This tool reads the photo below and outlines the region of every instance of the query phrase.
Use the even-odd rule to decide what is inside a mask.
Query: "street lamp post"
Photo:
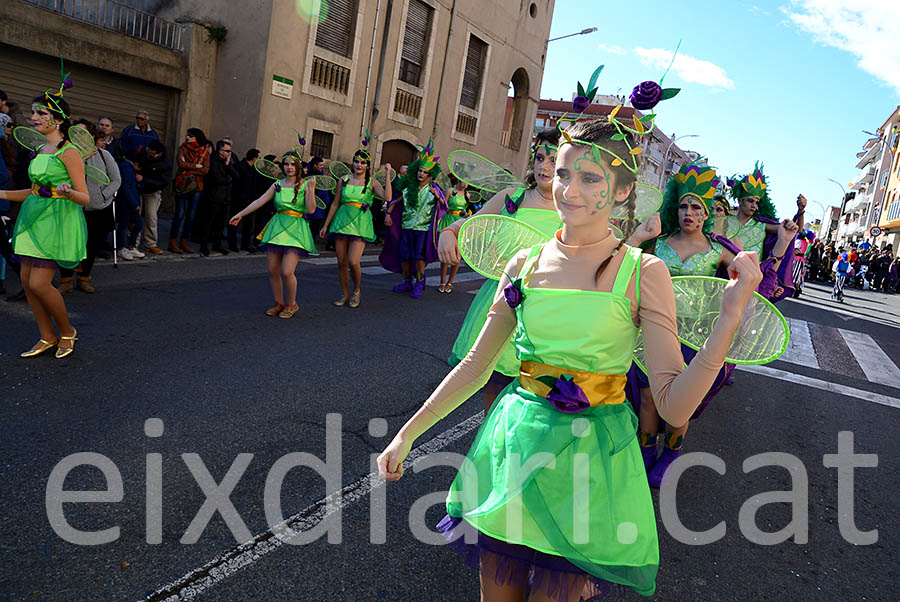
[[[570,37],[589,34],[598,31],[598,27],[590,27],[592,28],[587,28],[575,33],[565,35],[554,38],[548,39],[547,43],[558,40]]]
[[[827,180],[839,186],[842,191],[842,200],[840,206],[840,214],[842,217],[844,210],[844,204],[846,197],[846,191],[843,185],[839,182],[833,179],[829,178]],[[839,242],[838,237],[838,231],[840,227],[840,218],[839,221],[838,226],[836,229],[834,239],[835,237],[835,243]]]
[[[674,145],[676,141],[684,138],[699,137],[699,135],[691,134],[686,134],[673,139],[669,144],[664,155],[662,166],[662,171],[659,180],[658,187],[661,189],[664,183],[667,162],[668,156],[672,146]]]

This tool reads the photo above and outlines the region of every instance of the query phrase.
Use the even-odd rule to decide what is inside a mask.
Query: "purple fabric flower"
[[[40,197],[52,197],[52,191],[50,187],[45,185],[39,187],[38,193]]]
[[[71,79],[72,78],[66,78],[63,83],[62,88],[65,90],[73,87],[73,83]]]
[[[573,102],[573,110],[578,113],[582,113],[589,107],[591,102],[589,98],[585,96],[576,96]]]
[[[652,81],[646,81],[634,87],[630,96],[630,100],[634,108],[642,110],[649,110],[656,106],[662,99],[662,89],[660,85]]]
[[[274,186],[274,189],[276,193],[280,192],[282,189],[280,183],[276,182]]]
[[[567,375],[561,375],[557,380],[546,398],[556,410],[565,413],[575,413],[586,410],[591,407],[588,399],[581,387],[575,384],[571,376]]]
[[[510,214],[514,214],[518,208],[517,204],[506,194],[505,205],[506,211]]]
[[[29,159],[35,159],[38,153],[36,151],[33,151],[29,152]]]
[[[522,303],[524,296],[521,290],[519,282],[517,281],[506,286],[503,291],[505,299],[510,308],[514,309]]]
[[[363,212],[365,212],[369,210],[370,206],[368,203],[363,203],[360,208]]]

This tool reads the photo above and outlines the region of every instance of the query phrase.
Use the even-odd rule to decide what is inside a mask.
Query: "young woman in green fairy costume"
[[[533,151],[533,161],[526,179],[527,189],[506,189],[493,196],[476,215],[498,214],[516,218],[536,228],[551,238],[560,227],[561,222],[553,202],[553,177],[559,139],[559,130],[547,129],[538,133]],[[468,353],[484,324],[493,299],[496,288],[494,281],[486,281],[471,304],[453,347],[448,363],[454,367]],[[510,342],[483,392],[484,406],[487,410],[502,389],[518,374],[518,363],[516,359],[514,346]],[[460,264],[458,233],[465,220],[458,220],[441,230],[437,252],[441,262],[453,265]]]
[[[482,600],[524,600],[531,582],[530,600],[576,601],[588,579],[623,584],[643,595],[654,594],[659,555],[654,510],[635,433],[638,421],[623,392],[638,328],[642,328],[655,403],[664,419],[676,425],[686,422],[714,380],[749,300],[761,277],[756,256],[740,253],[728,268],[733,278],[724,293],[721,314],[700,353],[702,359],[684,368],[676,328],[674,290],[664,263],[616,240],[608,223],[614,204],[633,203],[637,164],[628,141],[614,138],[620,131],[615,125],[599,120],[573,126],[559,149],[553,195],[564,226],[550,241],[519,253],[508,265],[496,291],[485,325],[472,349],[399,432],[378,459],[379,473],[389,481],[403,476],[403,462],[417,438],[484,385],[511,336],[521,365],[516,378],[504,389],[486,417],[448,495],[447,514],[438,529],[452,538],[468,532],[469,552],[476,552],[481,574]]]
[[[467,184],[451,174],[449,178],[451,187],[447,200],[446,212],[437,225],[437,231],[441,232],[452,224],[467,217],[468,198],[467,191]],[[453,265],[441,262],[441,281],[437,292],[446,293],[452,293],[454,280],[459,268],[459,263]]]
[[[86,257],[87,228],[82,207],[90,202],[85,177],[85,164],[80,154],[67,138],[70,108],[61,93],[70,81],[66,78],[59,92],[47,92],[32,101],[32,128],[46,137],[46,142],[39,150],[27,169],[33,185],[31,189],[0,191],[1,198],[23,203],[16,221],[12,244],[14,253],[21,261],[21,279],[28,302],[39,327],[40,339],[31,349],[21,354],[22,357],[36,357],[57,346],[56,357],[61,358],[72,353],[77,336],[76,329],[71,325],[62,296],[52,284],[52,279],[58,267],[73,269]],[[54,321],[59,331],[58,337],[54,328]]]

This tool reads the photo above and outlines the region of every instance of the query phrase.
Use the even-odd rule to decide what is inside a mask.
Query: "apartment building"
[[[418,146],[433,138],[440,157],[457,148],[474,150],[518,174],[525,168],[555,0],[331,0],[324,2],[285,0],[243,0],[239,2],[211,2],[200,0],[98,0],[72,3],[59,0],[6,0],[0,28],[0,88],[22,103],[57,82],[59,54],[64,58],[77,86],[66,93],[76,115],[94,118],[107,113],[123,126],[132,123],[137,107],[151,110],[151,122],[173,148],[188,127],[200,127],[213,139],[230,136],[239,152],[255,146],[266,152],[281,153],[297,142],[297,131],[307,139],[306,155],[349,161],[367,129],[373,136],[371,147],[376,162],[404,163],[412,159]]]

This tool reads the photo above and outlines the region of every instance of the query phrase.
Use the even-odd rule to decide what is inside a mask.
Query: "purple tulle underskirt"
[[[311,254],[304,249],[297,247],[267,243],[259,246],[260,249],[268,253],[272,253],[281,255],[292,254],[296,254],[302,257],[307,257]]]
[[[50,259],[12,254],[10,258],[11,262],[18,263],[23,266],[27,266],[35,268],[45,268],[56,269],[60,267],[56,261]]]
[[[563,557],[548,554],[520,545],[502,541],[480,532],[461,519],[447,515],[436,526],[437,531],[444,534],[449,546],[462,557],[468,566],[481,571],[485,562],[488,571],[492,570],[494,583],[499,586],[521,586],[527,583],[531,591],[542,590],[549,597],[560,602],[566,602],[573,592],[572,587],[584,589],[586,582],[590,587],[590,601],[600,600],[608,594],[614,584],[593,577],[571,563]],[[466,544],[464,534],[477,532],[477,544]]]

